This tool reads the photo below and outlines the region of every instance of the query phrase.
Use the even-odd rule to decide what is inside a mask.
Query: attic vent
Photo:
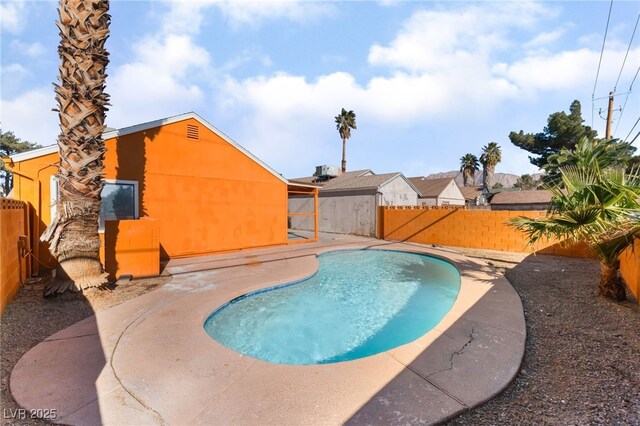
[[[199,140],[199,127],[196,125],[187,124],[187,137],[188,139]]]

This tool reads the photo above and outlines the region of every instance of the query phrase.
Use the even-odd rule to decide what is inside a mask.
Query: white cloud
[[[293,0],[275,1],[227,0],[196,0],[190,1],[175,0],[167,2],[170,8],[170,13],[166,14],[163,23],[164,32],[179,33],[199,33],[207,9],[214,7],[220,11],[234,29],[238,30],[258,26],[263,22],[268,20],[283,19],[305,24],[335,13],[336,9],[332,3]]]
[[[147,38],[136,44],[134,50],[137,61],[120,66],[113,71],[107,82],[107,90],[111,95],[112,110],[108,115],[108,125],[115,127],[119,127],[143,121],[194,110],[203,105],[205,96],[201,88],[191,81],[198,72],[207,74],[211,60],[207,50],[194,44],[189,36],[168,35],[162,38]]]
[[[554,54],[535,56],[529,57],[511,64],[497,64],[494,68],[495,73],[506,78],[528,93],[539,91],[561,90],[578,92],[578,89],[591,91],[601,52],[585,49],[578,50],[561,52]],[[615,82],[621,66],[621,61],[626,51],[618,51],[606,50],[603,59],[599,77],[599,81],[603,83],[600,89],[609,82]],[[632,74],[640,65],[640,48],[630,51],[622,81],[631,80]],[[614,87],[606,87],[602,90],[608,91]]]
[[[51,109],[57,106],[55,99],[53,90],[49,88],[43,88],[24,93],[12,99],[2,99],[1,104],[2,108],[0,112],[0,125],[3,131],[13,131],[16,136],[24,140],[39,144],[44,146],[56,143],[59,132],[57,113],[53,112]]]
[[[457,67],[471,67],[486,66],[492,53],[510,46],[511,42],[507,32],[511,29],[531,27],[542,17],[550,13],[547,9],[534,3],[506,3],[495,9],[493,4],[469,7],[464,9],[433,11],[429,10],[419,11],[406,21],[395,39],[387,46],[375,45],[371,47],[369,54],[369,62],[374,65],[405,69],[411,72],[430,72]]]
[[[30,43],[25,43],[19,40],[13,40],[10,45],[11,49],[18,51],[27,56],[31,57],[36,58],[45,54],[46,50],[42,44],[38,42]]]
[[[17,63],[13,63],[6,66],[2,66],[1,70],[2,70],[3,79],[6,81],[8,80],[12,82],[14,77],[10,77],[10,75],[22,77],[28,74],[29,72],[25,67]]]
[[[24,1],[20,0],[10,0],[0,3],[0,28],[4,31],[15,34],[19,33],[24,29],[26,22],[26,6]]]
[[[537,35],[523,46],[530,48],[544,46],[557,40],[561,38],[565,34],[566,30],[561,28],[550,32],[544,32]]]
[[[307,1],[295,1],[291,0],[285,1],[250,1],[222,0],[213,3],[227,18],[234,28],[239,29],[245,26],[257,26],[264,20],[285,19],[300,23],[309,23],[321,17],[328,16],[335,12],[335,7],[331,3]]]

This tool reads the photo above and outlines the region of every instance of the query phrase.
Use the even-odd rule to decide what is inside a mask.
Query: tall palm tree
[[[342,150],[342,173],[346,172],[346,140],[350,138],[351,134],[351,129],[356,129],[356,114],[351,110],[347,111],[342,107],[340,114],[335,117],[335,121],[337,130],[338,130],[343,143]]]
[[[105,43],[108,37],[110,20],[108,0],[60,0],[58,26],[61,38],[58,49],[61,62],[59,69],[59,84],[55,88],[61,132],[58,141],[61,163],[58,176],[59,191],[56,215],[40,239],[49,242],[49,250],[58,262],[56,278],[45,290],[45,295],[68,290],[80,291],[90,287],[99,287],[106,283],[106,277],[99,258],[100,241],[98,231],[98,221],[103,185],[103,161],[106,150],[101,136],[105,127],[104,123],[109,97],[104,91],[108,58]]]
[[[498,144],[494,142],[491,142],[482,148],[483,152],[480,157],[480,162],[483,166],[483,189],[485,192],[489,192],[492,186],[495,167],[501,160],[501,150]]]
[[[471,153],[467,153],[460,159],[461,165],[460,170],[463,174],[463,185],[466,187],[473,186],[474,182],[475,173],[479,168],[479,162],[477,157]]]
[[[601,263],[601,272],[599,286],[599,295],[616,300],[625,300],[626,292],[617,275],[620,255],[640,237],[640,168],[626,174],[622,168],[600,169],[597,164],[591,167],[569,166],[559,169],[564,189],[557,185],[547,187],[554,194],[546,217],[533,219],[522,216],[511,220],[510,223],[527,234],[531,245],[543,237],[555,237],[566,243],[586,242],[593,248]]]

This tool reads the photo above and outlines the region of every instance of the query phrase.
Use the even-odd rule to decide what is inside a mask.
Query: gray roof
[[[352,174],[346,173],[340,176],[325,182],[322,191],[354,190],[375,189],[379,188],[383,184],[401,174],[400,172],[375,175],[367,175],[365,176],[359,175],[354,172]]]
[[[422,198],[438,197],[444,190],[454,179],[452,178],[444,178],[428,179],[424,177],[413,177],[408,179],[419,191]]]
[[[344,179],[363,175],[368,173],[373,174],[373,172],[369,169],[361,169],[363,170],[358,170],[346,172],[337,177],[326,181],[316,182],[317,176],[313,176],[305,177],[291,179],[289,180],[304,183],[312,183],[322,185],[335,181],[337,179]]]
[[[314,176],[310,176],[312,177],[305,177],[289,179],[290,182],[311,183],[315,183],[313,181],[317,178]]]
[[[482,194],[482,187],[475,187],[477,186],[470,187],[460,186],[459,184],[459,188],[465,199],[466,200],[475,200],[476,198]]]
[[[490,204],[502,205],[513,204],[550,203],[553,194],[547,190],[527,190],[525,191],[507,191],[494,194],[491,200]]]

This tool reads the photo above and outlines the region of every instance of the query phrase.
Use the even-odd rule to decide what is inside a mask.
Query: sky
[[[120,128],[194,111],[287,178],[311,176],[317,165],[341,165],[342,143],[333,120],[342,108],[356,112],[357,128],[347,142],[347,170],[370,168],[377,173],[398,172],[413,177],[460,168],[460,157],[470,152],[479,157],[483,146],[494,141],[502,148],[502,160],[495,171],[519,175],[538,171],[528,160],[529,153],[512,145],[507,135],[512,131],[541,132],[552,112],[567,111],[574,98],[581,102],[584,121],[604,137],[608,93],[615,90],[613,137],[631,140],[640,129],[640,92],[640,76],[633,80],[640,68],[640,28],[631,40],[640,15],[640,2],[634,1],[504,1],[289,1],[272,3],[239,1],[112,1],[106,90],[112,98],[106,125]],[[0,0],[0,37],[1,59],[0,128],[18,137],[44,146],[54,144],[59,132],[53,86],[58,74],[57,2]],[[603,48],[610,5],[611,14]],[[640,137],[633,144],[640,149]]]

